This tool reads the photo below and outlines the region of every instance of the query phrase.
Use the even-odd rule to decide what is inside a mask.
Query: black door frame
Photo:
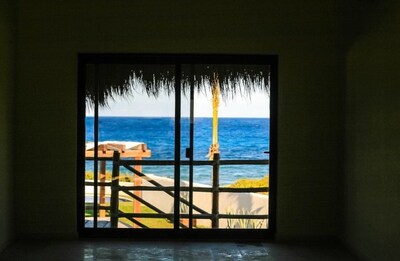
[[[137,240],[158,240],[162,239],[171,240],[187,239],[194,240],[217,240],[221,241],[244,240],[263,240],[272,239],[276,230],[277,149],[277,115],[278,67],[278,55],[248,55],[192,54],[78,54],[78,120],[77,125],[78,129],[77,164],[77,229],[80,237],[126,237]],[[85,166],[85,98],[86,64],[115,64],[123,64],[135,63],[140,64],[168,64],[175,65],[176,70],[175,87],[175,119],[181,119],[181,64],[250,64],[269,65],[271,71],[270,80],[271,84],[270,93],[270,125],[269,202],[269,224],[267,229],[179,229],[179,218],[174,218],[174,229],[139,229],[85,228],[84,224],[85,202],[85,180],[84,176]],[[181,120],[175,120],[175,154],[174,187],[176,195],[180,195],[180,174]],[[179,200],[175,199],[174,210],[175,216],[179,215]],[[193,166],[193,158],[189,158],[189,159]]]

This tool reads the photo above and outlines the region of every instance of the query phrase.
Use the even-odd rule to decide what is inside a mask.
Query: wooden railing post
[[[220,158],[220,154],[216,152],[213,156],[213,167],[212,188],[212,228],[219,228],[219,216],[218,218],[219,212],[219,172]]]
[[[113,158],[113,166],[112,175],[111,188],[110,209],[110,214],[111,228],[117,228],[118,226],[119,203],[119,180],[120,154],[118,151],[114,151]]]
[[[100,182],[104,183],[105,181],[106,183],[106,161],[102,160],[100,160]],[[104,206],[106,202],[106,190],[104,185],[100,186],[99,201],[99,206]],[[106,216],[106,212],[104,209],[100,209],[99,211],[99,215],[100,217],[104,217]]]
[[[138,200],[134,200],[133,207],[133,213],[141,213],[141,204]],[[133,185],[136,186],[141,186],[142,184],[142,178],[138,175],[134,173],[133,174],[133,180],[134,178]],[[134,193],[137,196],[141,198],[142,198],[142,191],[140,190],[135,190]],[[135,165],[134,168],[140,172],[142,172],[142,165]],[[135,157],[135,160],[142,160],[142,157]],[[138,228],[138,227],[135,223],[134,228]],[[138,221],[140,221],[140,218],[137,218]]]

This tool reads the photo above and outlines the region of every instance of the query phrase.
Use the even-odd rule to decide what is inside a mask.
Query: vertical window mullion
[[[193,180],[194,168],[193,164],[194,158],[194,71],[193,66],[195,65],[191,65],[192,71],[190,77],[191,81],[190,82],[190,128],[189,133],[190,131],[189,143],[190,141],[189,147],[190,151],[189,166],[189,220],[189,229],[193,229]]]
[[[181,138],[181,65],[176,63],[175,74],[175,153],[174,158],[175,156],[174,173],[174,196],[175,194],[174,203],[174,230],[178,230],[180,224],[179,220],[180,210],[180,165],[181,156],[180,158]]]
[[[98,139],[99,121],[98,117],[99,109],[99,73],[98,75],[99,65],[95,63],[95,83],[94,90],[95,94],[94,115],[94,175],[93,180],[94,178],[93,199],[93,224],[94,222],[93,227],[97,229],[98,221],[97,215],[98,211]]]

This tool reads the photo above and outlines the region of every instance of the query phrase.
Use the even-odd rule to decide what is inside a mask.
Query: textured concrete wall
[[[78,52],[183,53],[279,54],[279,151],[277,229],[279,238],[285,239],[294,238],[337,236],[338,185],[338,117],[337,6],[335,0],[321,1],[316,0],[300,1],[205,1],[189,3],[182,1],[110,1],[106,0],[90,1],[60,1],[46,0],[36,1],[20,0],[18,11],[18,89],[16,95],[16,177],[18,185],[16,191],[18,234],[76,235],[76,178],[77,56]]]
[[[344,199],[345,207],[345,241],[358,255],[366,260],[393,260],[400,255],[399,241],[400,235],[400,124],[400,79],[399,75],[400,61],[400,3],[396,1],[358,1],[349,12],[354,19],[349,19],[349,24],[353,25],[347,32],[349,37],[346,49],[346,68],[345,113],[346,117],[345,134],[345,195]]]
[[[15,42],[14,31],[14,8],[11,1],[1,1],[0,4],[0,149],[0,234],[0,251],[9,243],[13,236],[12,223],[12,213],[11,209],[12,201],[12,173],[11,169],[12,161],[11,131],[12,107],[12,93],[14,85],[14,46]]]

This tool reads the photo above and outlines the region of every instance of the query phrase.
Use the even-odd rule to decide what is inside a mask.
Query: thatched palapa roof
[[[86,66],[86,101],[89,106],[96,100],[95,90],[98,85],[98,101],[100,106],[107,106],[109,100],[119,96],[133,95],[134,91],[144,91],[150,96],[157,97],[162,91],[169,95],[175,92],[175,70],[174,66],[149,64],[140,65],[136,64],[100,64]],[[262,90],[269,93],[270,85],[270,69],[269,65],[254,65],[222,64],[204,65],[182,65],[181,70],[181,87],[186,94],[192,84],[197,91],[211,89],[216,78],[219,82],[221,95],[223,99],[237,94],[244,95],[249,95],[256,90]]]

